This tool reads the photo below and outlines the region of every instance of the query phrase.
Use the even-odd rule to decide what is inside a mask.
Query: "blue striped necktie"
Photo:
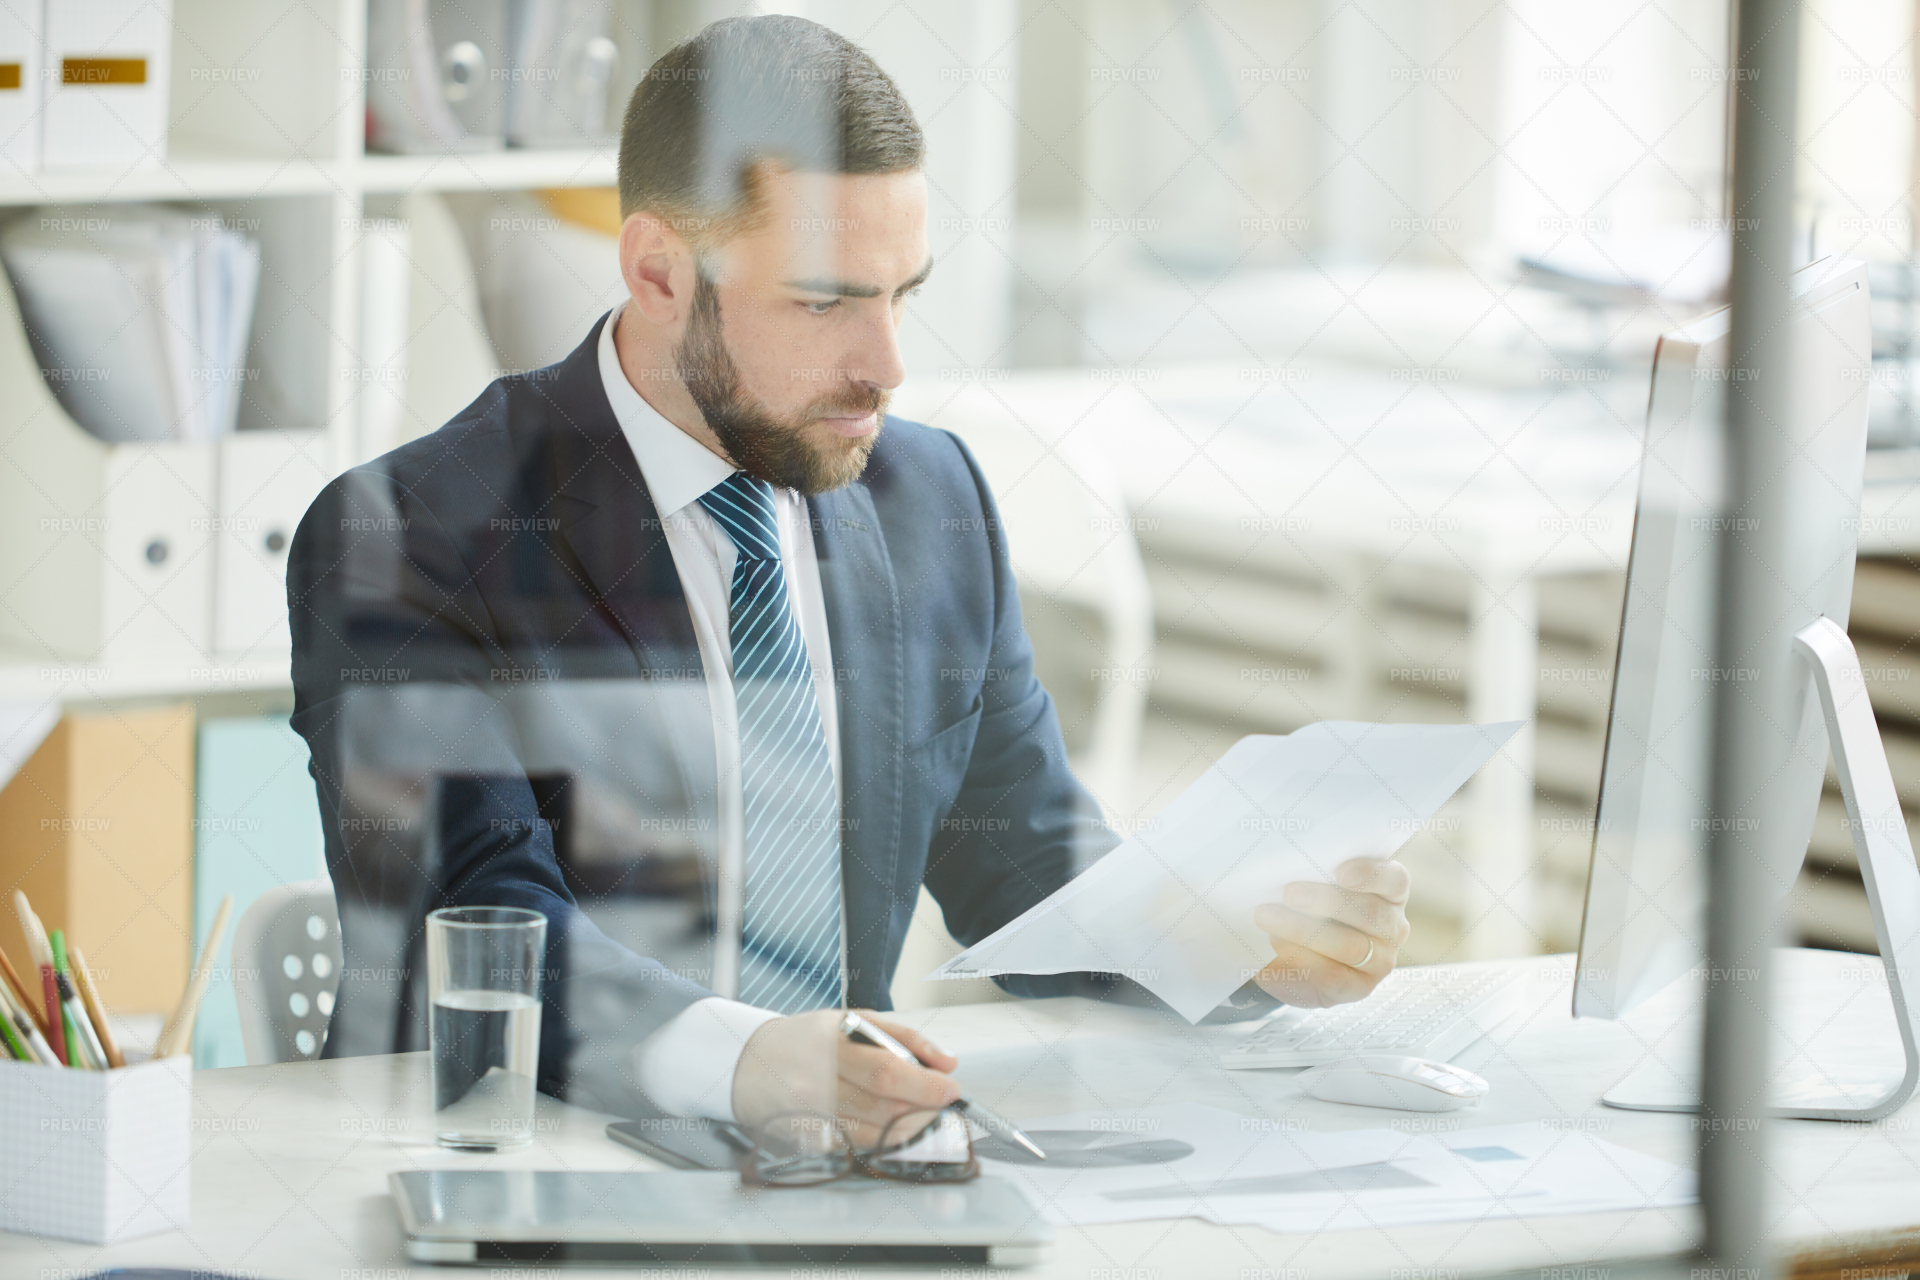
[[[786,1014],[840,1004],[841,846],[833,775],[805,642],[791,607],[781,560],[773,492],[769,483],[738,472],[699,498],[702,505],[733,541],[737,554],[731,584],[730,631],[741,762],[745,880],[739,1000]]]

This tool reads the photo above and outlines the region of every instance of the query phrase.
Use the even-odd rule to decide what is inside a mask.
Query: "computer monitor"
[[[1727,823],[1780,902],[1791,891],[1808,848],[1829,754],[1828,731],[1809,662],[1796,647],[1795,635],[1824,615],[1844,629],[1850,608],[1866,448],[1871,331],[1866,267],[1860,262],[1827,258],[1794,273],[1793,408],[1786,425],[1797,449],[1793,468],[1758,481],[1788,491],[1771,509],[1787,513],[1791,528],[1745,529],[1743,513],[1721,511],[1719,450],[1729,373],[1729,311],[1722,309],[1661,337],[1657,348],[1573,1000],[1574,1016],[1620,1018],[1704,963],[1706,855],[1713,822]],[[1776,731],[1747,759],[1755,763],[1739,790],[1748,799],[1736,815],[1713,818],[1708,803],[1714,685],[1727,694],[1758,701]],[[1713,612],[1722,534],[1729,554],[1756,554],[1762,545],[1775,564],[1762,628],[1715,645]],[[1730,671],[1716,666],[1721,652],[1742,655]]]

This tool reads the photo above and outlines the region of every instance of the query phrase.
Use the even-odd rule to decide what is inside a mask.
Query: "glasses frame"
[[[908,1185],[955,1185],[979,1178],[981,1170],[970,1123],[959,1109],[948,1107],[930,1111],[936,1119],[899,1143],[889,1143],[894,1126],[902,1120],[929,1112],[915,1110],[893,1120],[882,1132],[879,1145],[864,1149],[855,1147],[847,1136],[847,1125],[837,1118],[824,1118],[813,1112],[794,1111],[775,1114],[756,1128],[741,1130],[748,1144],[737,1159],[742,1185],[778,1189],[817,1186],[850,1178],[863,1177]],[[761,1171],[761,1154],[771,1154],[762,1136],[777,1124],[795,1120],[824,1125],[839,1140],[836,1151],[808,1158],[835,1162],[816,1177],[781,1180],[768,1179]],[[924,1162],[932,1167],[957,1171],[951,1174],[932,1176],[889,1170],[875,1161],[875,1157],[907,1146],[943,1117],[951,1117],[966,1137],[968,1154],[965,1162]]]

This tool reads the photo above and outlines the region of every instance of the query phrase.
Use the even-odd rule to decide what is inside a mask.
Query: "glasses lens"
[[[832,1118],[806,1113],[797,1113],[772,1117],[756,1134],[746,1171],[751,1179],[767,1185],[804,1185],[842,1177],[851,1169],[852,1155],[843,1130]]]
[[[877,1176],[912,1182],[948,1182],[968,1180],[979,1173],[968,1124],[960,1114],[951,1110],[909,1112],[888,1125],[878,1148],[861,1154],[864,1165]]]

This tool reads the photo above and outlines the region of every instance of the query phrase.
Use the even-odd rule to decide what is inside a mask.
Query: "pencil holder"
[[[192,1071],[190,1057],[178,1056],[103,1072],[0,1061],[0,1230],[102,1244],[184,1227],[188,1219]]]

